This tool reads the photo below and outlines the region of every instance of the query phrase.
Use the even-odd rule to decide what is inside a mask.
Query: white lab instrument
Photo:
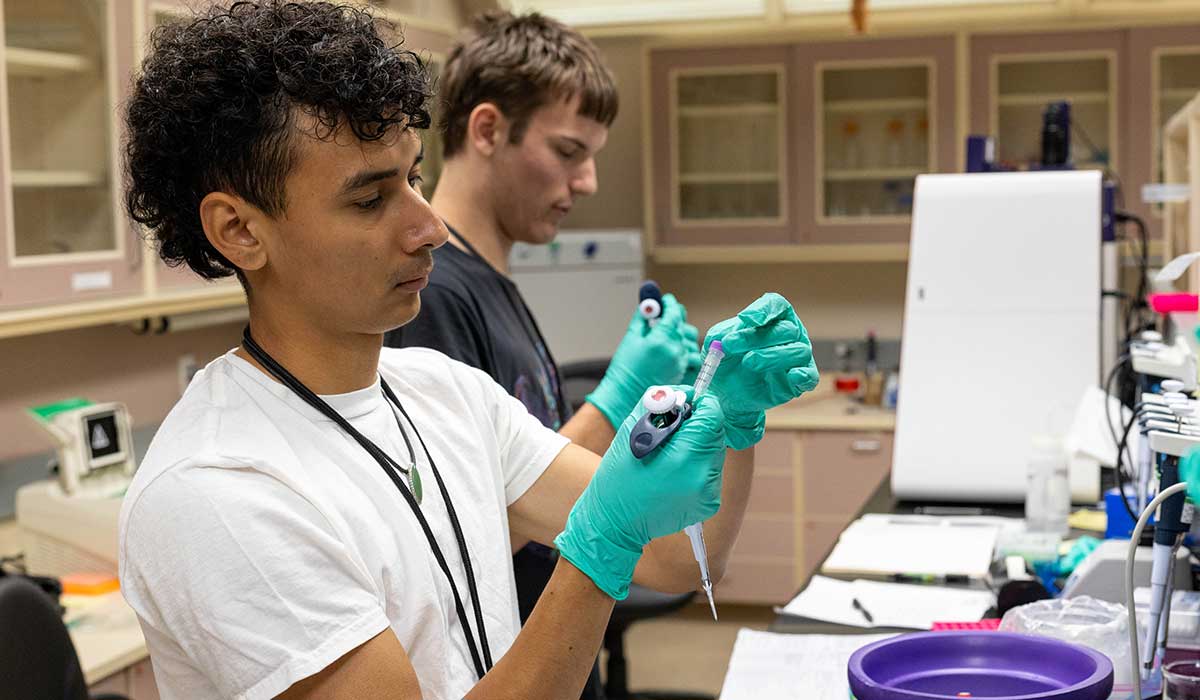
[[[1063,588],[1062,598],[1086,596],[1114,603],[1123,603],[1125,598],[1122,573],[1126,558],[1128,542],[1114,539],[1104,541],[1079,564],[1068,578]],[[1152,564],[1152,555],[1149,547],[1138,547],[1134,574],[1135,584],[1142,587],[1149,586]],[[1190,570],[1187,564],[1189,553],[1181,549],[1177,554],[1173,580],[1175,589],[1181,591],[1190,589]]]
[[[555,359],[560,365],[589,360],[607,359],[616,348],[630,322],[630,300],[637,299],[639,286],[643,282],[641,232],[636,230],[614,230],[610,231],[565,231],[550,245],[515,244],[510,257],[511,275],[530,309]]]
[[[16,519],[27,569],[31,574],[61,577],[71,573],[90,572],[118,575],[117,557],[118,523],[123,498],[120,494],[102,498],[83,498],[66,494],[57,480],[44,480],[25,485],[17,490],[15,502]]]
[[[902,499],[1020,502],[1024,497],[1029,444],[1034,433],[1064,434],[1080,395],[1100,381],[1100,283],[1101,175],[1096,171],[923,175],[917,177],[908,272],[900,374],[905,380],[904,400],[898,408],[891,484],[894,495]],[[1099,496],[1099,468],[1072,462],[1070,476],[1073,499],[1096,501]],[[946,408],[970,396],[968,410]],[[1048,424],[1055,415],[1063,417],[1062,425]]]
[[[28,415],[52,436],[57,449],[58,479],[34,482],[18,489],[15,501],[16,518],[29,572],[40,575],[60,576],[83,571],[117,574],[117,527],[122,498],[136,468],[128,411],[121,403],[92,403],[83,399],[70,399],[62,402],[28,409]]]
[[[34,422],[48,432],[56,446],[59,481],[66,495],[104,498],[123,493],[136,468],[131,436],[129,415],[124,405],[119,403],[94,404],[83,399],[73,399],[68,401],[32,409],[27,412]]]

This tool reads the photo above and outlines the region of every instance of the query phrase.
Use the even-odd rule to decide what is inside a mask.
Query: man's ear
[[[487,102],[482,102],[473,109],[468,119],[466,140],[471,144],[474,149],[486,156],[490,157],[498,147],[508,140],[511,124],[495,103]]]
[[[199,212],[204,232],[211,245],[236,267],[244,271],[261,269],[267,262],[267,252],[264,243],[256,233],[260,229],[264,215],[260,210],[239,197],[222,192],[210,192],[200,203]]]

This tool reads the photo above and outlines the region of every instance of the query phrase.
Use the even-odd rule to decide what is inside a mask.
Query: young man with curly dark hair
[[[546,429],[487,375],[432,350],[383,350],[383,334],[416,316],[435,250],[448,234],[420,194],[420,129],[427,125],[428,78],[418,56],[400,49],[392,29],[358,6],[267,0],[214,7],[157,31],[127,107],[127,209],[155,237],[163,258],[210,278],[237,274],[248,289],[250,322],[239,345],[200,372],[161,426],[123,501],[118,546],[123,593],[140,620],[163,699],[257,698],[568,698],[579,695],[613,606],[633,580],[668,591],[694,588],[695,566],[682,527],[702,520],[713,524],[710,551],[719,578],[745,503],[720,504],[725,448],[746,449],[761,436],[762,411],[816,383],[807,336],[789,304],[770,294],[709,333],[726,344],[727,362],[673,437],[640,461],[631,453],[630,434],[640,410],[627,417],[603,458]],[[562,555],[546,593],[523,629],[518,626],[510,547],[512,539],[554,543]]]

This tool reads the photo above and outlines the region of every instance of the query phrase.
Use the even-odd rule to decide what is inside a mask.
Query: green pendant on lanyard
[[[419,506],[423,498],[423,489],[420,474],[415,463],[410,468],[408,476],[408,481],[410,490]]]

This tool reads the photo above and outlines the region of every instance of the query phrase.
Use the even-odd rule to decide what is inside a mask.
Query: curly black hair
[[[125,116],[125,205],[131,217],[151,230],[161,258],[172,267],[184,264],[206,279],[243,274],[207,241],[199,216],[200,200],[215,190],[236,194],[274,217],[286,211],[285,181],[293,164],[298,112],[316,118],[315,138],[329,138],[344,124],[362,141],[380,140],[396,129],[429,128],[427,105],[433,88],[423,60],[412,51],[399,49],[403,39],[395,26],[360,7],[322,2],[259,1],[212,6],[191,19],[166,23],[151,35],[151,48],[135,81]]]

